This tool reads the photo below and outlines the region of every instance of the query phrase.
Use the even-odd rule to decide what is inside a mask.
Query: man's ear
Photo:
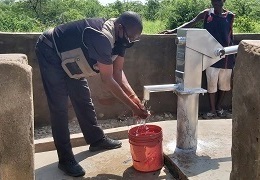
[[[121,38],[122,37],[124,36],[123,32],[124,33],[123,29],[123,25],[122,24],[118,24],[117,28],[118,34]]]
[[[123,25],[122,24],[118,24],[118,28],[121,29],[123,29]]]

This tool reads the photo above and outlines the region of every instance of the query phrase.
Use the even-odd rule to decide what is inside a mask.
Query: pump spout
[[[164,84],[162,85],[152,85],[144,86],[144,95],[143,97],[145,101],[151,100],[150,99],[150,93],[153,92],[159,92],[174,91],[178,88],[178,85],[176,84]]]

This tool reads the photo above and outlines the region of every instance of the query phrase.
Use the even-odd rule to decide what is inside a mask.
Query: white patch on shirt
[[[116,19],[117,18],[112,18],[108,20],[103,24],[103,26],[102,31],[109,40],[112,48],[114,48],[115,38],[115,28],[114,23]]]

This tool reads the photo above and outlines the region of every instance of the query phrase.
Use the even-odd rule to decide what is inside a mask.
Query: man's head
[[[211,0],[211,3],[214,9],[219,10],[221,10],[223,8],[225,1],[226,0]]]
[[[116,30],[117,40],[120,39],[122,40],[122,38],[127,40],[130,43],[135,41],[139,39],[143,29],[142,21],[140,16],[136,13],[131,11],[127,11],[123,13],[117,18],[115,22],[116,24]]]

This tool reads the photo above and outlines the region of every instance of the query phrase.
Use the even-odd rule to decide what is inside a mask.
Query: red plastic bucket
[[[144,172],[149,172],[158,170],[162,168],[164,164],[163,156],[162,141],[162,131],[161,127],[154,125],[140,125],[142,126],[137,126],[130,129],[128,132],[129,141],[130,145],[130,149],[132,157],[133,162],[133,166],[136,170]]]

